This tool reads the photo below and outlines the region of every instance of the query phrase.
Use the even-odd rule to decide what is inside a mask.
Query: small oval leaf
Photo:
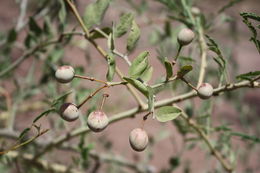
[[[145,71],[148,66],[148,58],[149,52],[145,51],[141,53],[133,60],[132,64],[129,69],[129,74],[131,78],[136,78],[140,77],[143,72]]]
[[[187,74],[188,72],[192,71],[193,67],[191,65],[187,65],[182,67],[181,68],[177,73],[177,75],[180,79],[181,78]]]
[[[132,22],[134,18],[134,15],[131,13],[127,13],[123,14],[120,18],[120,20],[118,24],[116,25],[115,30],[115,37],[120,37],[126,33],[131,26]]]
[[[136,44],[140,37],[140,33],[141,33],[139,28],[135,21],[133,20],[131,29],[127,39],[127,49],[130,53],[136,46]]]
[[[166,79],[169,79],[173,74],[172,66],[170,62],[167,60],[165,60],[164,63],[166,71]]]
[[[138,80],[132,78],[124,77],[123,79],[130,83],[131,84],[142,93],[146,96],[148,96],[149,93],[148,90],[147,86],[143,84],[143,83]]]
[[[173,106],[162,106],[164,107],[160,107],[156,112],[156,116],[157,120],[161,122],[165,122],[170,121],[176,118],[180,115],[182,111],[178,108]]]

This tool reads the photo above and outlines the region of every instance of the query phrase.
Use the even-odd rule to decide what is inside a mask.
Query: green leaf
[[[259,138],[255,136],[249,136],[249,135],[236,132],[232,132],[231,135],[234,136],[238,136],[245,140],[249,140],[256,143],[260,143],[260,138]]]
[[[108,49],[111,51],[113,51],[115,48],[114,42],[113,33],[110,33],[108,37],[107,43],[108,45]]]
[[[115,57],[113,53],[108,53],[107,57],[108,67],[108,71],[106,77],[108,81],[112,81],[115,73],[115,69],[116,65],[115,61]]]
[[[177,76],[180,78],[184,77],[185,75],[191,71],[192,71],[193,67],[191,65],[187,65],[182,67],[181,68],[177,73]]]
[[[247,18],[255,20],[259,22],[260,22],[260,16],[253,13],[249,13],[243,12],[239,14],[244,18]]]
[[[148,66],[144,72],[140,75],[140,77],[143,81],[147,82],[151,79],[153,71],[153,67],[152,66]]]
[[[148,58],[149,52],[145,51],[141,53],[134,59],[132,64],[129,69],[129,73],[130,77],[135,78],[136,78],[140,77],[143,72],[145,71],[148,66]]]
[[[62,24],[65,24],[66,20],[66,14],[67,16],[66,12],[66,8],[65,5],[64,0],[59,0],[60,6],[60,7],[58,15],[59,19]]]
[[[259,22],[260,20],[260,16],[257,15],[253,13],[241,13],[239,14],[243,17],[243,21],[247,26],[252,33],[252,35],[250,39],[250,41],[252,41],[255,45],[259,53],[260,53],[260,40],[256,38],[258,38],[258,35],[256,29],[250,21],[249,19],[255,20]]]
[[[36,123],[41,117],[46,116],[51,112],[54,112],[55,110],[56,109],[52,108],[50,109],[49,109],[43,112],[39,115],[33,120],[33,123]]]
[[[29,27],[30,31],[31,31],[37,36],[41,35],[42,31],[42,30],[36,22],[33,17],[30,17],[29,20]]]
[[[148,96],[149,93],[148,90],[147,86],[145,85],[140,81],[132,78],[124,77],[123,79],[127,81],[127,82],[131,84],[142,93],[146,96]]]
[[[31,128],[25,128],[20,134],[18,138],[19,139],[21,139],[29,132]]]
[[[255,72],[250,72],[243,74],[238,75],[236,78],[238,79],[247,80],[251,80],[259,76],[260,76],[260,71],[253,71]]]
[[[53,31],[52,30],[52,24],[48,15],[44,20],[43,33],[47,35],[48,36],[52,36]]]
[[[156,117],[158,121],[163,122],[171,121],[171,120],[175,119],[180,115],[182,111],[178,108],[173,106],[162,106],[164,107],[159,107],[161,108],[157,109],[156,113]]]
[[[164,63],[166,71],[166,79],[169,79],[173,74],[172,68],[172,64],[166,59],[165,59]]]
[[[101,19],[102,20],[105,13],[109,5],[110,1],[111,0],[97,0],[97,1],[88,5],[85,10],[84,14],[83,19],[87,28],[89,28],[93,26],[93,25],[97,25],[101,23]]]
[[[134,20],[134,15],[131,13],[127,13],[123,14],[120,18],[120,20],[118,24],[116,25],[115,30],[115,37],[120,37],[126,33],[131,26],[132,24],[133,18]]]
[[[222,8],[218,10],[218,13],[222,13],[223,12],[227,9],[242,1],[243,0],[229,0],[231,1],[227,1],[229,2],[222,7]]]
[[[7,41],[9,43],[13,43],[17,38],[17,34],[14,28],[13,28],[8,32]]]
[[[130,53],[136,46],[136,44],[140,37],[140,35],[141,33],[139,28],[135,21],[133,19],[132,24],[132,26],[129,34],[127,40],[127,49]]]

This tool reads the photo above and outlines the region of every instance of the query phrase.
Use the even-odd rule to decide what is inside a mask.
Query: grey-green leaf
[[[107,43],[108,45],[108,49],[111,51],[113,51],[115,48],[114,42],[113,33],[110,33],[108,37]]]
[[[164,107],[159,107],[161,108],[157,109],[156,113],[156,117],[158,121],[163,122],[171,121],[171,120],[175,119],[180,115],[182,111],[178,108],[173,106],[162,106]]]
[[[108,81],[112,81],[114,77],[116,64],[115,62],[115,58],[114,54],[110,53],[108,53],[107,57],[108,67],[108,71],[106,77]]]
[[[29,27],[30,31],[31,31],[37,36],[39,36],[42,32],[42,30],[36,22],[33,17],[30,17],[29,20]]]
[[[93,26],[93,25],[97,25],[100,24],[101,20],[102,20],[105,13],[109,5],[110,1],[111,0],[97,0],[97,1],[88,5],[85,10],[84,14],[83,19],[87,28],[89,28]]]
[[[149,93],[148,90],[147,86],[145,85],[140,81],[132,78],[124,77],[124,81],[125,80],[129,83],[131,84],[142,93],[146,96],[148,96]]]
[[[177,75],[180,79],[181,78],[187,74],[188,72],[192,71],[193,67],[191,65],[187,65],[182,67],[181,68],[177,73]]]
[[[131,26],[132,24],[133,18],[134,20],[134,15],[131,13],[127,13],[123,14],[120,18],[120,20],[118,24],[116,25],[115,30],[115,37],[120,37],[126,33]]]
[[[135,21],[133,19],[132,24],[132,26],[129,34],[127,40],[127,49],[130,53],[136,46],[136,44],[140,37],[140,35],[141,33],[139,28]]]
[[[253,71],[255,72],[250,72],[243,74],[241,74],[235,78],[242,80],[240,79],[245,80],[253,80],[255,78],[260,76],[260,71]]]
[[[140,77],[143,81],[147,82],[151,79],[153,71],[153,67],[152,66],[148,66],[145,70],[140,76]]]
[[[132,64],[129,69],[129,73],[130,77],[135,78],[136,78],[140,77],[143,72],[145,71],[148,66],[148,58],[149,52],[145,51],[140,54],[133,60]]]
[[[66,11],[65,4],[63,0],[59,0],[60,6],[60,7],[58,15],[59,19],[62,24],[64,24],[66,19]]]
[[[166,71],[166,79],[169,79],[173,74],[172,66],[170,62],[167,60],[165,60],[164,63]]]

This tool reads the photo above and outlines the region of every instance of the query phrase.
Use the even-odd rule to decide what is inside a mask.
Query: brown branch
[[[186,113],[183,110],[181,115],[180,115],[187,123],[189,125],[194,129],[203,140],[208,147],[211,152],[221,164],[224,169],[228,172],[230,173],[234,170],[233,169],[231,165],[227,160],[223,158],[222,154],[217,150],[214,147],[211,143],[209,138],[208,137],[194,120],[190,119]]]
[[[90,130],[88,127],[84,126],[74,130],[64,135],[57,137],[50,143],[40,152],[36,155],[37,158],[46,153],[51,149],[62,144],[62,143],[80,135],[86,133],[90,132]],[[232,91],[236,89],[245,87],[250,88],[260,88],[260,83],[258,82],[254,82],[253,85],[248,81],[243,81],[241,82],[227,85],[214,89],[213,95],[217,96],[218,95],[224,92]],[[175,97],[155,102],[155,108],[156,108],[167,105],[171,105],[171,104],[183,101],[197,96],[197,92],[190,92]],[[148,105],[144,105],[146,106],[142,110],[138,107],[133,108],[120,113],[116,114],[110,118],[109,123],[113,123],[119,121],[123,119],[129,118],[133,116],[138,113],[143,112],[148,110]]]

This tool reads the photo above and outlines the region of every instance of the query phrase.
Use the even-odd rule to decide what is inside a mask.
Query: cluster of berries
[[[91,130],[95,132],[100,132],[106,128],[108,126],[109,120],[106,114],[101,110],[97,110],[95,111],[90,113],[87,120],[87,124],[90,129]],[[149,139],[147,134],[145,130],[141,128],[134,128],[130,133],[129,137],[129,141],[131,146],[134,150],[139,152],[144,150],[147,147]],[[79,107],[76,105],[72,103],[65,103],[61,106],[60,111],[60,117],[66,121],[70,122],[74,121],[78,119],[80,115]],[[58,82],[63,83],[68,83],[72,81],[75,76],[75,72],[72,66],[62,66],[57,69],[55,76]],[[194,32],[187,28],[183,28],[179,33],[177,39],[178,39],[178,43],[182,46],[189,45],[187,44],[191,43],[194,37]],[[207,99],[211,97],[213,93],[213,88],[210,84],[206,83],[204,83],[196,90],[197,92],[199,97],[203,99]]]

